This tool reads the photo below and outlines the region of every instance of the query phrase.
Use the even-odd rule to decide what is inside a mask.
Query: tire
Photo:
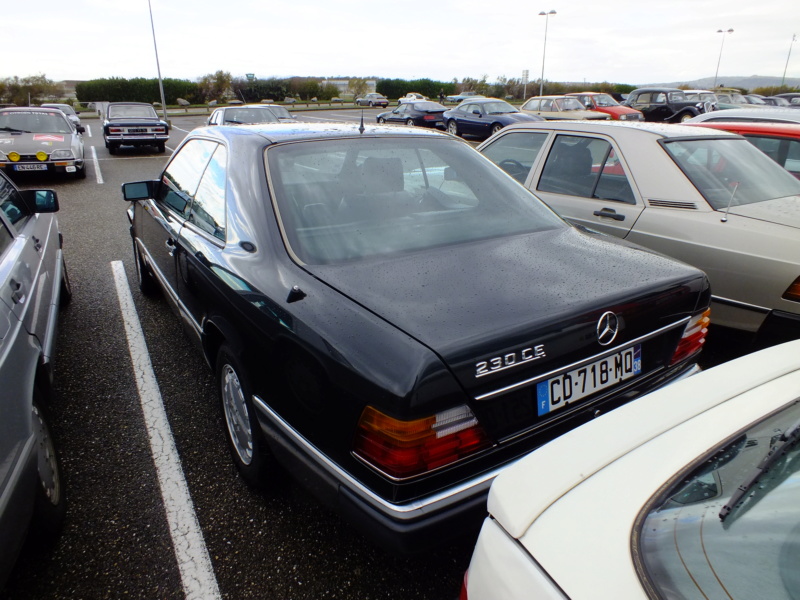
[[[75,176],[76,179],[85,179],[87,175],[86,170],[86,166],[84,165],[85,166],[76,169]]]
[[[681,123],[683,123],[694,117],[694,115],[690,113],[685,113],[681,114],[678,121]]]
[[[377,120],[377,122],[381,124],[385,124],[386,122],[386,121],[383,117],[379,117]]]
[[[264,488],[268,480],[273,479],[277,471],[277,465],[262,435],[252,402],[252,389],[249,377],[239,357],[240,353],[235,351],[232,346],[224,344],[217,353],[216,368],[217,380],[225,423],[225,432],[232,458],[240,474],[249,485],[258,489]]]
[[[58,456],[43,408],[40,392],[34,387],[34,396],[32,406],[32,424],[35,432],[37,444],[37,456],[39,479],[34,506],[34,518],[31,525],[31,533],[36,537],[55,537],[62,529],[66,512],[66,501],[62,475]]]
[[[144,295],[149,296],[155,295],[159,288],[158,284],[150,272],[141,256],[138,246],[135,241],[133,243],[134,261],[137,279],[137,283],[140,290]]]
[[[160,153],[164,153],[165,151],[165,142],[162,142],[157,144],[157,152]]]
[[[413,120],[411,119],[407,119],[406,121],[406,125],[410,127],[413,127],[415,124]]]
[[[455,136],[460,136],[461,134],[458,128],[457,122],[453,119],[447,122],[447,132]]]
[[[492,125],[491,130],[491,134],[493,135],[500,131],[503,127],[504,126],[498,123],[497,123]]]
[[[107,146],[108,150],[111,155],[117,155],[118,145],[114,143],[109,143]]]
[[[70,304],[72,297],[72,290],[65,261],[62,264],[62,273],[60,285],[59,306],[63,308]]]
[[[369,101],[368,105],[369,107],[373,107],[373,102],[371,101]]]

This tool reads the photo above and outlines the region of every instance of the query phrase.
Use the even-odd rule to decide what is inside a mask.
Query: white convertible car
[[[742,137],[725,132],[671,124],[573,121],[569,122],[538,122],[510,125],[480,145],[477,149],[538,196],[563,217],[576,224],[629,240],[703,269],[710,278],[713,297],[712,323],[755,334],[756,344],[765,345],[800,338],[800,182]]]
[[[800,597],[800,354],[800,341],[794,341],[739,358],[657,391],[602,416],[544,445],[502,472],[492,485],[488,501],[489,517],[485,520],[461,591],[460,600],[599,599],[715,599],[744,598],[795,599]]]

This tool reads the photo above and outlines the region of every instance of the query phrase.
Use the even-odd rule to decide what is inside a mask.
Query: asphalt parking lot
[[[411,557],[394,557],[370,545],[357,531],[323,508],[299,485],[287,478],[261,493],[246,487],[230,461],[223,433],[224,422],[212,374],[162,297],[145,298],[136,287],[127,217],[119,186],[124,182],[156,178],[176,145],[190,130],[204,122],[205,114],[172,117],[173,131],[165,156],[146,149],[123,151],[113,157],[105,150],[98,120],[85,121],[88,173],[86,180],[18,178],[21,188],[50,187],[58,191],[66,260],[73,286],[73,303],[61,313],[55,378],[58,400],[52,408],[52,424],[63,462],[69,506],[64,533],[53,547],[27,546],[0,598],[248,598],[427,599],[456,597],[474,545],[474,536],[432,553]],[[142,401],[142,375],[151,363],[157,395],[161,397],[190,500],[163,493],[156,465],[167,459],[168,447],[153,451]],[[169,504],[193,512],[206,555],[179,549],[192,532],[172,526]],[[740,354],[738,340],[713,341],[702,362],[706,367]],[[140,325],[147,352],[137,351],[123,317],[128,285],[136,319]],[[333,109],[299,114],[301,120],[338,120],[357,123],[363,111]],[[185,561],[208,565],[211,580],[186,581]],[[378,109],[364,109],[364,118],[374,122]]]

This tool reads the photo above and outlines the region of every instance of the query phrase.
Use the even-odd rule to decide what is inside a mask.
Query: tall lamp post
[[[168,122],[166,105],[164,92],[158,56],[152,11],[150,0],[148,0],[148,5],[150,16],[151,24],[157,68],[158,77],[162,108],[165,123],[167,120]]]
[[[787,57],[787,59],[781,82],[781,87],[783,87],[791,53],[793,43],[795,42],[797,38],[796,34],[793,34],[792,40],[791,40]]]
[[[729,30],[724,30],[720,29],[716,32],[723,34],[721,46],[718,61],[717,67],[715,73],[714,82],[712,87],[712,91],[716,87],[719,68],[721,60],[722,53],[724,46],[725,34],[731,34],[735,31],[731,28],[727,29]]]
[[[542,69],[540,83],[540,89],[539,96],[543,96],[543,85],[544,77],[545,57],[546,51],[547,33],[549,18],[552,14],[554,16],[557,14],[555,10],[550,10],[549,12],[541,11],[538,16],[545,16],[546,20],[545,25],[545,29],[543,50],[542,65]]]

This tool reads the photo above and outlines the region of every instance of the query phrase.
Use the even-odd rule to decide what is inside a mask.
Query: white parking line
[[[200,529],[169,425],[140,324],[123,266],[119,260],[111,263],[131,358],[153,457],[155,462],[159,484],[175,553],[186,598],[190,600],[215,600],[221,597],[208,552]]]
[[[103,184],[104,182],[95,146],[91,146],[92,159],[95,170],[97,182],[99,184]]]
[[[89,138],[93,137],[92,136],[91,130],[91,126],[87,124],[86,126],[85,124],[85,133],[87,133]]]

